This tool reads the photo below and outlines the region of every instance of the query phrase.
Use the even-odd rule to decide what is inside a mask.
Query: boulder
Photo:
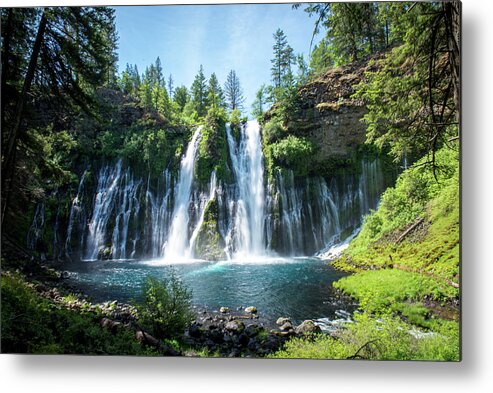
[[[292,329],[293,329],[293,324],[292,326],[291,322],[288,321],[284,323],[280,328],[281,331],[288,331]]]
[[[316,325],[314,321],[310,320],[305,320],[298,326],[297,326],[295,330],[296,334],[302,334],[317,333],[321,333],[321,328],[317,325]]]
[[[285,324],[286,323],[291,323],[291,320],[289,318],[283,317],[281,317],[277,319],[276,324],[279,326],[281,326]]]
[[[250,307],[246,307],[245,310],[246,313],[253,314],[257,313],[257,308],[254,306],[248,306]]]
[[[201,326],[199,324],[195,323],[196,324],[192,324],[189,329],[189,335],[196,338],[201,336],[202,332]]]
[[[253,337],[255,336],[259,333],[260,329],[258,325],[254,324],[250,324],[246,327],[245,331],[245,335],[246,333],[249,337]]]
[[[219,313],[227,313],[231,310],[227,307],[221,307],[219,311],[221,312]]]
[[[241,321],[235,320],[228,322],[225,327],[226,330],[232,333],[238,333],[244,330],[245,326],[244,325]]]

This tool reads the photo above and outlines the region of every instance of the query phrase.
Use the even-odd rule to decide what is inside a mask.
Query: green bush
[[[276,164],[293,170],[296,176],[302,176],[306,175],[310,169],[313,155],[315,148],[312,142],[306,138],[289,135],[288,137],[274,143],[270,146],[273,158]]]
[[[156,338],[163,339],[177,338],[181,336],[194,317],[191,307],[191,301],[192,297],[191,293],[183,284],[173,271],[169,278],[159,282],[155,277],[148,277],[143,288],[144,301],[136,304],[139,315],[139,321],[143,328],[150,331]]]

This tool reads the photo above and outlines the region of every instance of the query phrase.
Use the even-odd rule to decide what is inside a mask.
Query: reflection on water
[[[220,262],[191,261],[169,265],[159,260],[143,261],[134,260],[79,262],[64,266],[70,273],[71,281],[84,292],[91,296],[93,301],[115,300],[126,302],[139,298],[141,286],[147,276],[158,278],[167,278],[173,269],[188,288],[192,290],[194,305],[215,310],[224,305],[232,309],[254,305],[264,317],[276,318],[280,316],[290,317],[295,321],[311,318],[335,317],[335,310],[349,307],[334,297],[330,284],[345,274],[335,270],[317,258],[264,258],[266,259]]]

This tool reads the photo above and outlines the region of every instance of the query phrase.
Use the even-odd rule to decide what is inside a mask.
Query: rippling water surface
[[[260,315],[265,318],[276,318],[280,316],[287,316],[298,322],[304,319],[333,318],[336,310],[351,308],[335,297],[330,284],[345,274],[334,270],[323,261],[315,258],[264,258],[260,259],[222,262],[180,261],[171,265],[158,260],[143,261],[139,260],[76,262],[65,267],[69,272],[72,283],[92,297],[93,301],[117,300],[125,303],[140,297],[141,286],[147,276],[162,278],[169,277],[173,269],[193,294],[193,303],[199,307],[215,310],[224,305],[234,310],[238,307],[256,306]]]

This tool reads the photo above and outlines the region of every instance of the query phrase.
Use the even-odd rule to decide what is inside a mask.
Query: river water
[[[342,277],[345,273],[335,270],[319,258],[273,258],[217,262],[191,261],[170,264],[160,260],[83,261],[69,263],[63,267],[69,272],[69,282],[90,296],[93,302],[116,300],[123,302],[129,302],[140,298],[142,285],[148,275],[160,279],[169,277],[173,270],[192,293],[194,307],[216,312],[222,305],[234,311],[241,307],[256,306],[259,315],[263,320],[274,321],[280,316],[287,317],[298,323],[305,319],[336,318],[338,310],[352,311],[355,307],[336,297],[331,287],[332,282]]]

